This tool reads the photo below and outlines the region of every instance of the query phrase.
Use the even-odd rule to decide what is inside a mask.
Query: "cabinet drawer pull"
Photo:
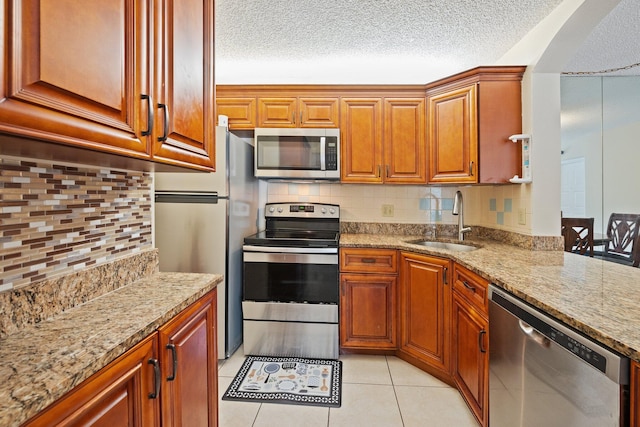
[[[376,259],[374,258],[362,258],[361,261],[363,263],[376,263]]]
[[[173,370],[172,374],[168,377],[167,376],[167,381],[171,381],[175,380],[178,366],[176,346],[173,344],[167,344],[166,347],[167,349],[171,350],[172,356],[173,366]]]
[[[484,347],[484,342],[483,338],[485,334],[486,336],[486,329],[485,331],[484,329],[479,332],[479,348],[481,353],[486,353],[486,349]]]
[[[163,109],[164,111],[164,116],[163,135],[159,137],[158,138],[158,142],[162,142],[166,141],[168,137],[169,127],[169,117],[168,108],[166,104],[158,103],[158,108]]]
[[[147,101],[147,129],[141,132],[141,136],[147,136],[151,134],[153,129],[154,118],[153,109],[153,103],[151,95],[142,94],[141,99]]]
[[[475,293],[476,289],[474,286],[469,285],[467,281],[464,281],[462,282],[465,287],[466,288],[470,290]]]
[[[154,391],[148,394],[148,399],[155,399],[159,396],[161,381],[161,375],[159,363],[157,359],[152,358],[148,360],[148,364],[153,365],[154,371]]]

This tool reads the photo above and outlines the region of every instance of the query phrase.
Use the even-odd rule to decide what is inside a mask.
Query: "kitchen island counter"
[[[100,296],[35,325],[26,327],[0,340],[0,379],[0,426],[20,425],[124,353],[191,304],[216,287],[222,280],[222,275],[186,273],[156,273]]]
[[[342,233],[340,239],[340,247],[387,248],[449,258],[533,305],[568,324],[599,342],[635,360],[640,362],[640,269],[562,251],[535,251],[488,240],[464,240],[466,244],[477,246],[477,250],[465,252],[425,247],[411,242],[425,240],[423,236],[416,236],[369,234],[354,234]]]

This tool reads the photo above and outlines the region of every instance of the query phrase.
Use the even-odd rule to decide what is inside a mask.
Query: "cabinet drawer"
[[[470,302],[484,313],[488,313],[488,287],[489,283],[483,278],[469,270],[455,263],[454,268],[454,290],[465,297]]]
[[[397,273],[397,251],[385,249],[368,249],[344,248],[340,250],[340,272],[380,273]]]

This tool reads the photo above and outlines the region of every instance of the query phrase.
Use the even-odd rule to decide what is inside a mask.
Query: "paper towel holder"
[[[530,152],[531,134],[515,134],[508,137],[512,142],[517,143],[518,141],[522,141],[522,178],[516,175],[512,178],[508,180],[513,183],[532,183],[530,157]]]

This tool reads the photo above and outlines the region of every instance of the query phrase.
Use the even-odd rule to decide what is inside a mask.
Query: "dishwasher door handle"
[[[547,348],[550,346],[550,340],[545,336],[536,330],[531,326],[525,322],[519,319],[519,326],[523,333],[525,334],[542,347]]]

